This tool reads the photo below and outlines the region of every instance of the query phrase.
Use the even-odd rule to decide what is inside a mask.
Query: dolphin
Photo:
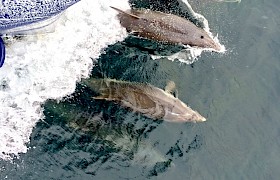
[[[113,80],[115,79],[98,79],[92,78],[83,80],[82,83],[90,88],[94,91],[100,95],[92,98],[102,100],[113,101],[121,104],[122,105],[142,114],[147,117],[154,119],[162,119],[166,121],[173,122],[202,122],[207,120],[197,112],[193,110],[180,100],[171,94],[175,87],[175,83],[170,82],[167,86],[165,91],[161,89],[148,84],[132,82]]]
[[[68,102],[62,102],[58,103],[53,101],[48,104],[46,108],[48,113],[55,117],[59,116],[59,123],[63,122],[67,127],[71,131],[75,131],[75,134],[80,135],[85,135],[90,138],[92,142],[100,145],[106,149],[108,148],[112,154],[111,155],[120,157],[120,156],[128,160],[131,164],[135,164],[150,168],[154,166],[159,163],[169,162],[171,166],[175,166],[174,165],[171,160],[167,158],[150,142],[145,140],[142,136],[144,134],[138,134],[139,127],[132,127],[130,123],[123,123],[119,124],[119,122],[114,123],[110,116],[104,115],[102,111],[101,113],[84,111],[85,110],[75,103],[75,108],[73,108],[73,105]],[[150,127],[155,127],[148,124],[140,129],[147,129]],[[150,131],[145,133],[150,133]]]
[[[122,26],[126,28],[128,32],[130,32],[135,35],[149,39],[174,44],[180,44],[200,47],[203,48],[210,48],[216,51],[221,51],[222,47],[211,38],[206,31],[198,27],[190,21],[182,17],[173,14],[169,14],[161,12],[144,9],[132,9],[125,11],[119,9],[114,7],[110,7],[119,12],[118,17]]]
[[[4,42],[1,37],[5,34],[12,35],[17,35],[37,33],[45,28],[49,25],[53,23],[67,8],[80,1],[81,0],[39,0],[35,1],[31,0],[6,0],[4,1],[0,1],[0,67],[2,67],[4,63],[5,57],[5,47]]]

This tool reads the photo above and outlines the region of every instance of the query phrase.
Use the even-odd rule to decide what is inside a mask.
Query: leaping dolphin
[[[31,0],[6,0],[4,1],[0,1],[0,67],[2,67],[4,63],[5,57],[5,46],[3,41],[1,37],[4,34],[10,34],[14,35],[21,34],[32,33],[33,30],[41,29],[47,26],[56,20],[63,11],[74,4],[81,0],[35,0],[37,1]]]
[[[161,12],[144,9],[132,9],[125,11],[119,9],[114,7],[110,7],[119,12],[118,17],[122,26],[126,28],[128,32],[135,34],[141,37],[158,41],[165,42],[173,44],[181,44],[200,47],[203,48],[210,48],[216,51],[221,51],[221,45],[214,41],[204,29],[198,27],[194,24],[188,20],[184,18],[173,14],[169,14]]]

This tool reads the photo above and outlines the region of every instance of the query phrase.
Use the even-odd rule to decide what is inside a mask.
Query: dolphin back
[[[161,12],[149,10],[150,9],[132,9],[125,11],[112,7],[114,9],[118,11],[118,19],[120,20],[120,24],[127,29],[127,31],[144,38],[155,40],[160,42],[164,42],[172,44],[181,44],[199,47],[202,48],[210,48],[216,51],[222,50],[220,44],[216,43],[212,37],[203,29],[198,27],[193,23],[187,19],[173,14],[169,14]]]

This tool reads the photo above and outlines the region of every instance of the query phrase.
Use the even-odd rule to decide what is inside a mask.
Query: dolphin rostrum
[[[92,78],[83,80],[82,83],[86,85],[94,91],[100,95],[92,98],[97,99],[112,101],[117,102],[124,106],[129,108],[146,116],[153,119],[162,119],[166,121],[173,122],[202,122],[207,120],[197,112],[193,110],[180,100],[172,95],[170,92],[174,89],[174,85],[170,83],[168,89],[167,87],[165,91],[149,84],[121,81],[110,79],[98,79]]]
[[[206,31],[198,27],[190,21],[182,17],[172,14],[167,14],[162,12],[154,11],[146,9],[132,9],[125,11],[119,9],[114,7],[110,7],[119,12],[118,17],[122,26],[126,28],[128,32],[130,32],[144,38],[151,39],[158,41],[165,42],[173,44],[181,44],[200,47],[203,48],[210,48],[216,51],[221,51],[221,45],[214,41],[209,35]]]

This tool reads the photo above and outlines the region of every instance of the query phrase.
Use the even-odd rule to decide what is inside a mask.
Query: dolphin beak
[[[209,47],[210,48],[214,51],[217,52],[224,52],[225,51],[225,47],[219,43],[214,41],[213,39],[213,41]]]
[[[191,121],[196,122],[205,122],[206,120],[206,118],[201,115],[200,115],[197,111],[195,115],[194,114],[192,118],[194,119]]]
[[[201,116],[194,122],[205,122],[206,120],[206,118],[202,116]]]
[[[214,51],[219,52],[223,52],[224,48],[216,39],[216,37],[212,37],[208,36],[207,38],[204,38],[202,45],[202,47],[212,49]]]
[[[206,118],[204,117],[202,117],[201,122],[207,121],[206,120]]]
[[[212,48],[218,52],[220,52],[222,49],[220,45],[215,43],[214,48]]]

